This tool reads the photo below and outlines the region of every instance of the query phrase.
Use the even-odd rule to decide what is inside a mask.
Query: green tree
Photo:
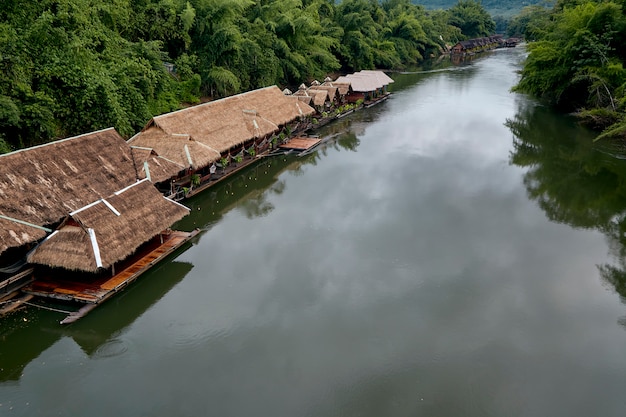
[[[460,0],[453,7],[449,9],[449,24],[457,27],[461,30],[462,34],[468,38],[476,38],[490,35],[495,32],[496,24],[489,14],[482,6],[480,2],[475,0]]]
[[[624,58],[621,46],[625,36],[626,20],[619,4],[609,2],[596,3],[592,1],[582,1],[577,4],[562,2],[556,5],[547,21],[543,16],[539,18],[543,30],[535,32],[539,40],[529,45],[529,55],[522,72],[522,77],[515,90],[532,94],[569,111],[577,111],[582,119],[599,128],[608,128],[603,136],[625,136],[624,107],[626,100],[624,93],[626,85],[626,71],[623,64]]]

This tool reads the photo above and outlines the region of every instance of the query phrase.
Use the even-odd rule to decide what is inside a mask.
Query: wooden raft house
[[[169,229],[172,224],[188,213],[187,209],[175,202],[197,193],[273,151],[309,153],[324,140],[300,136],[307,131],[350,113],[357,108],[374,105],[388,97],[387,86],[394,81],[381,71],[361,71],[333,80],[327,77],[322,84],[314,80],[308,88],[304,83],[296,93],[271,86],[153,117],[143,130],[127,142],[112,128],[89,133],[14,152],[0,156],[0,315],[36,297],[46,297],[85,304],[79,311],[69,315],[63,322],[73,322],[131,282],[146,270],[192,238],[197,232],[176,232]]]
[[[471,56],[478,53],[499,48],[510,47],[514,47],[518,44],[520,40],[516,38],[503,38],[503,36],[498,34],[486,37],[476,38],[466,40],[458,42],[450,49],[450,53],[454,56]]]
[[[306,118],[314,113],[314,109],[307,104],[293,97],[287,96],[275,85],[209,102],[174,112],[154,117],[143,130],[128,141],[132,148],[148,149],[160,158],[174,163],[161,183],[160,188],[165,194],[176,200],[191,196],[211,185],[226,175],[250,163],[258,156],[277,144],[279,136],[283,138],[292,133],[304,130],[308,126]]]
[[[155,155],[137,152],[133,156],[133,150],[114,129],[110,128],[6,154],[0,156],[0,314],[18,307],[21,300],[29,300],[33,296],[23,293],[22,287],[30,283],[37,283],[40,278],[40,268],[34,268],[32,264],[41,259],[42,244],[50,254],[62,252],[62,242],[57,238],[64,236],[70,226],[79,227],[87,234],[89,229],[101,231],[99,240],[105,249],[108,245],[125,247],[125,255],[134,254],[148,239],[137,242],[135,238],[128,240],[123,234],[117,237],[102,232],[103,227],[82,226],[82,218],[73,218],[86,207],[106,205],[107,198],[113,198],[118,206],[124,208],[128,203],[118,201],[126,198],[139,208],[147,204],[130,198],[133,193],[119,192],[127,189],[142,190],[143,195],[149,192],[164,198],[149,180],[137,183],[153,163],[153,172],[159,175],[158,166],[169,167],[174,166],[159,159]],[[169,215],[155,218],[154,227],[147,229],[137,221],[128,224],[132,227],[143,230],[133,230],[129,235],[146,237],[140,232],[148,230],[154,237],[170,227],[179,217]],[[72,244],[68,250],[73,250],[76,256],[83,256],[86,252],[80,246]],[[193,233],[170,232],[188,241]],[[61,260],[68,263],[72,258],[64,254]],[[78,280],[89,279],[89,275],[81,275]],[[125,230],[116,226],[109,230],[120,231]],[[58,265],[59,271],[67,272],[62,265]],[[179,215],[184,207],[176,205]],[[140,153],[143,159],[135,159]],[[177,204],[168,200],[165,204]]]
[[[87,134],[5,154],[0,156],[0,300],[11,296],[15,290],[33,277],[27,272],[25,258],[27,253],[56,227],[68,213],[102,196],[110,194],[135,181],[136,175],[129,147],[113,128]]]
[[[74,321],[119,291],[156,263],[171,253],[196,233],[170,231],[168,227],[188,214],[188,208],[165,197],[145,178],[105,198],[100,199],[70,213],[64,220],[61,225],[29,254],[28,262],[35,265],[38,279],[22,289],[25,293],[37,296],[84,303],[78,311],[69,314],[62,324]]]
[[[369,107],[378,103],[388,98],[389,94],[387,89],[388,85],[394,81],[382,71],[370,70],[363,70],[358,72],[337,78],[335,82],[339,84],[350,84],[350,91],[346,97],[346,101],[350,103],[355,103],[362,100],[364,107]]]

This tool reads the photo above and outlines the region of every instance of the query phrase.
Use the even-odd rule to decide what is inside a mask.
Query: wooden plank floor
[[[317,138],[310,138],[296,137],[291,139],[286,143],[278,146],[283,149],[303,150],[301,151],[306,150],[315,146],[321,142],[321,139]]]
[[[113,276],[82,281],[71,281],[48,278],[39,278],[22,290],[26,293],[43,297],[60,299],[70,301],[77,301],[85,303],[99,303],[110,297],[121,288],[129,284],[143,273],[197,234],[199,231],[189,232],[174,231],[164,236],[164,242],[153,246],[135,258],[122,269]]]

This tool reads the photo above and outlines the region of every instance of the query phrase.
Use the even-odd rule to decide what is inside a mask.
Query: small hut
[[[312,101],[315,108],[319,113],[329,110],[332,104],[332,102],[328,91],[324,89],[318,90],[311,88],[309,88],[307,92],[312,98]]]
[[[349,102],[355,102],[361,99],[367,101],[375,100],[379,97],[387,94],[387,86],[394,81],[383,72],[374,70],[365,70],[344,76],[338,78],[335,82],[340,83],[350,83],[351,93],[347,95],[346,100]]]
[[[59,224],[68,213],[104,196],[108,195],[136,181],[137,173],[130,148],[119,134],[112,128],[94,132],[0,155],[0,267],[23,256],[33,244],[42,238]]]
[[[124,260],[134,253],[138,247],[154,238],[189,213],[189,209],[164,197],[150,182],[144,179],[105,198],[101,198],[70,213],[54,233],[42,242],[27,258],[30,263],[68,270],[94,273],[102,269],[111,269],[116,263]]]
[[[190,175],[198,175],[201,180],[210,180],[211,172],[219,161],[230,162],[231,157],[260,152],[267,149],[270,137],[289,125],[292,131],[297,129],[301,119],[315,112],[313,108],[293,95],[287,96],[275,85],[213,101],[154,117],[141,132],[129,140],[130,145],[154,150],[158,156],[183,166],[188,170],[185,175],[172,175],[171,180],[180,188],[188,187],[190,183]]]

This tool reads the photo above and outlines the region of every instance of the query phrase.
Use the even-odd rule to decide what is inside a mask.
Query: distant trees
[[[144,126],[150,117],[179,108],[188,103],[197,103],[201,96],[219,97],[273,84],[292,86],[339,71],[346,72],[370,68],[400,68],[418,63],[463,38],[484,35],[493,30],[493,22],[475,0],[463,0],[450,11],[428,11],[408,0],[344,0],[337,4],[332,0],[116,0],[105,2],[94,0],[4,0],[0,12],[0,152],[113,126],[123,135],[129,136]]]
[[[489,14],[482,6],[480,2],[475,0],[459,0],[458,3],[449,9],[449,24],[458,27],[467,38],[474,38],[486,36],[494,33],[496,27],[496,23]]]

